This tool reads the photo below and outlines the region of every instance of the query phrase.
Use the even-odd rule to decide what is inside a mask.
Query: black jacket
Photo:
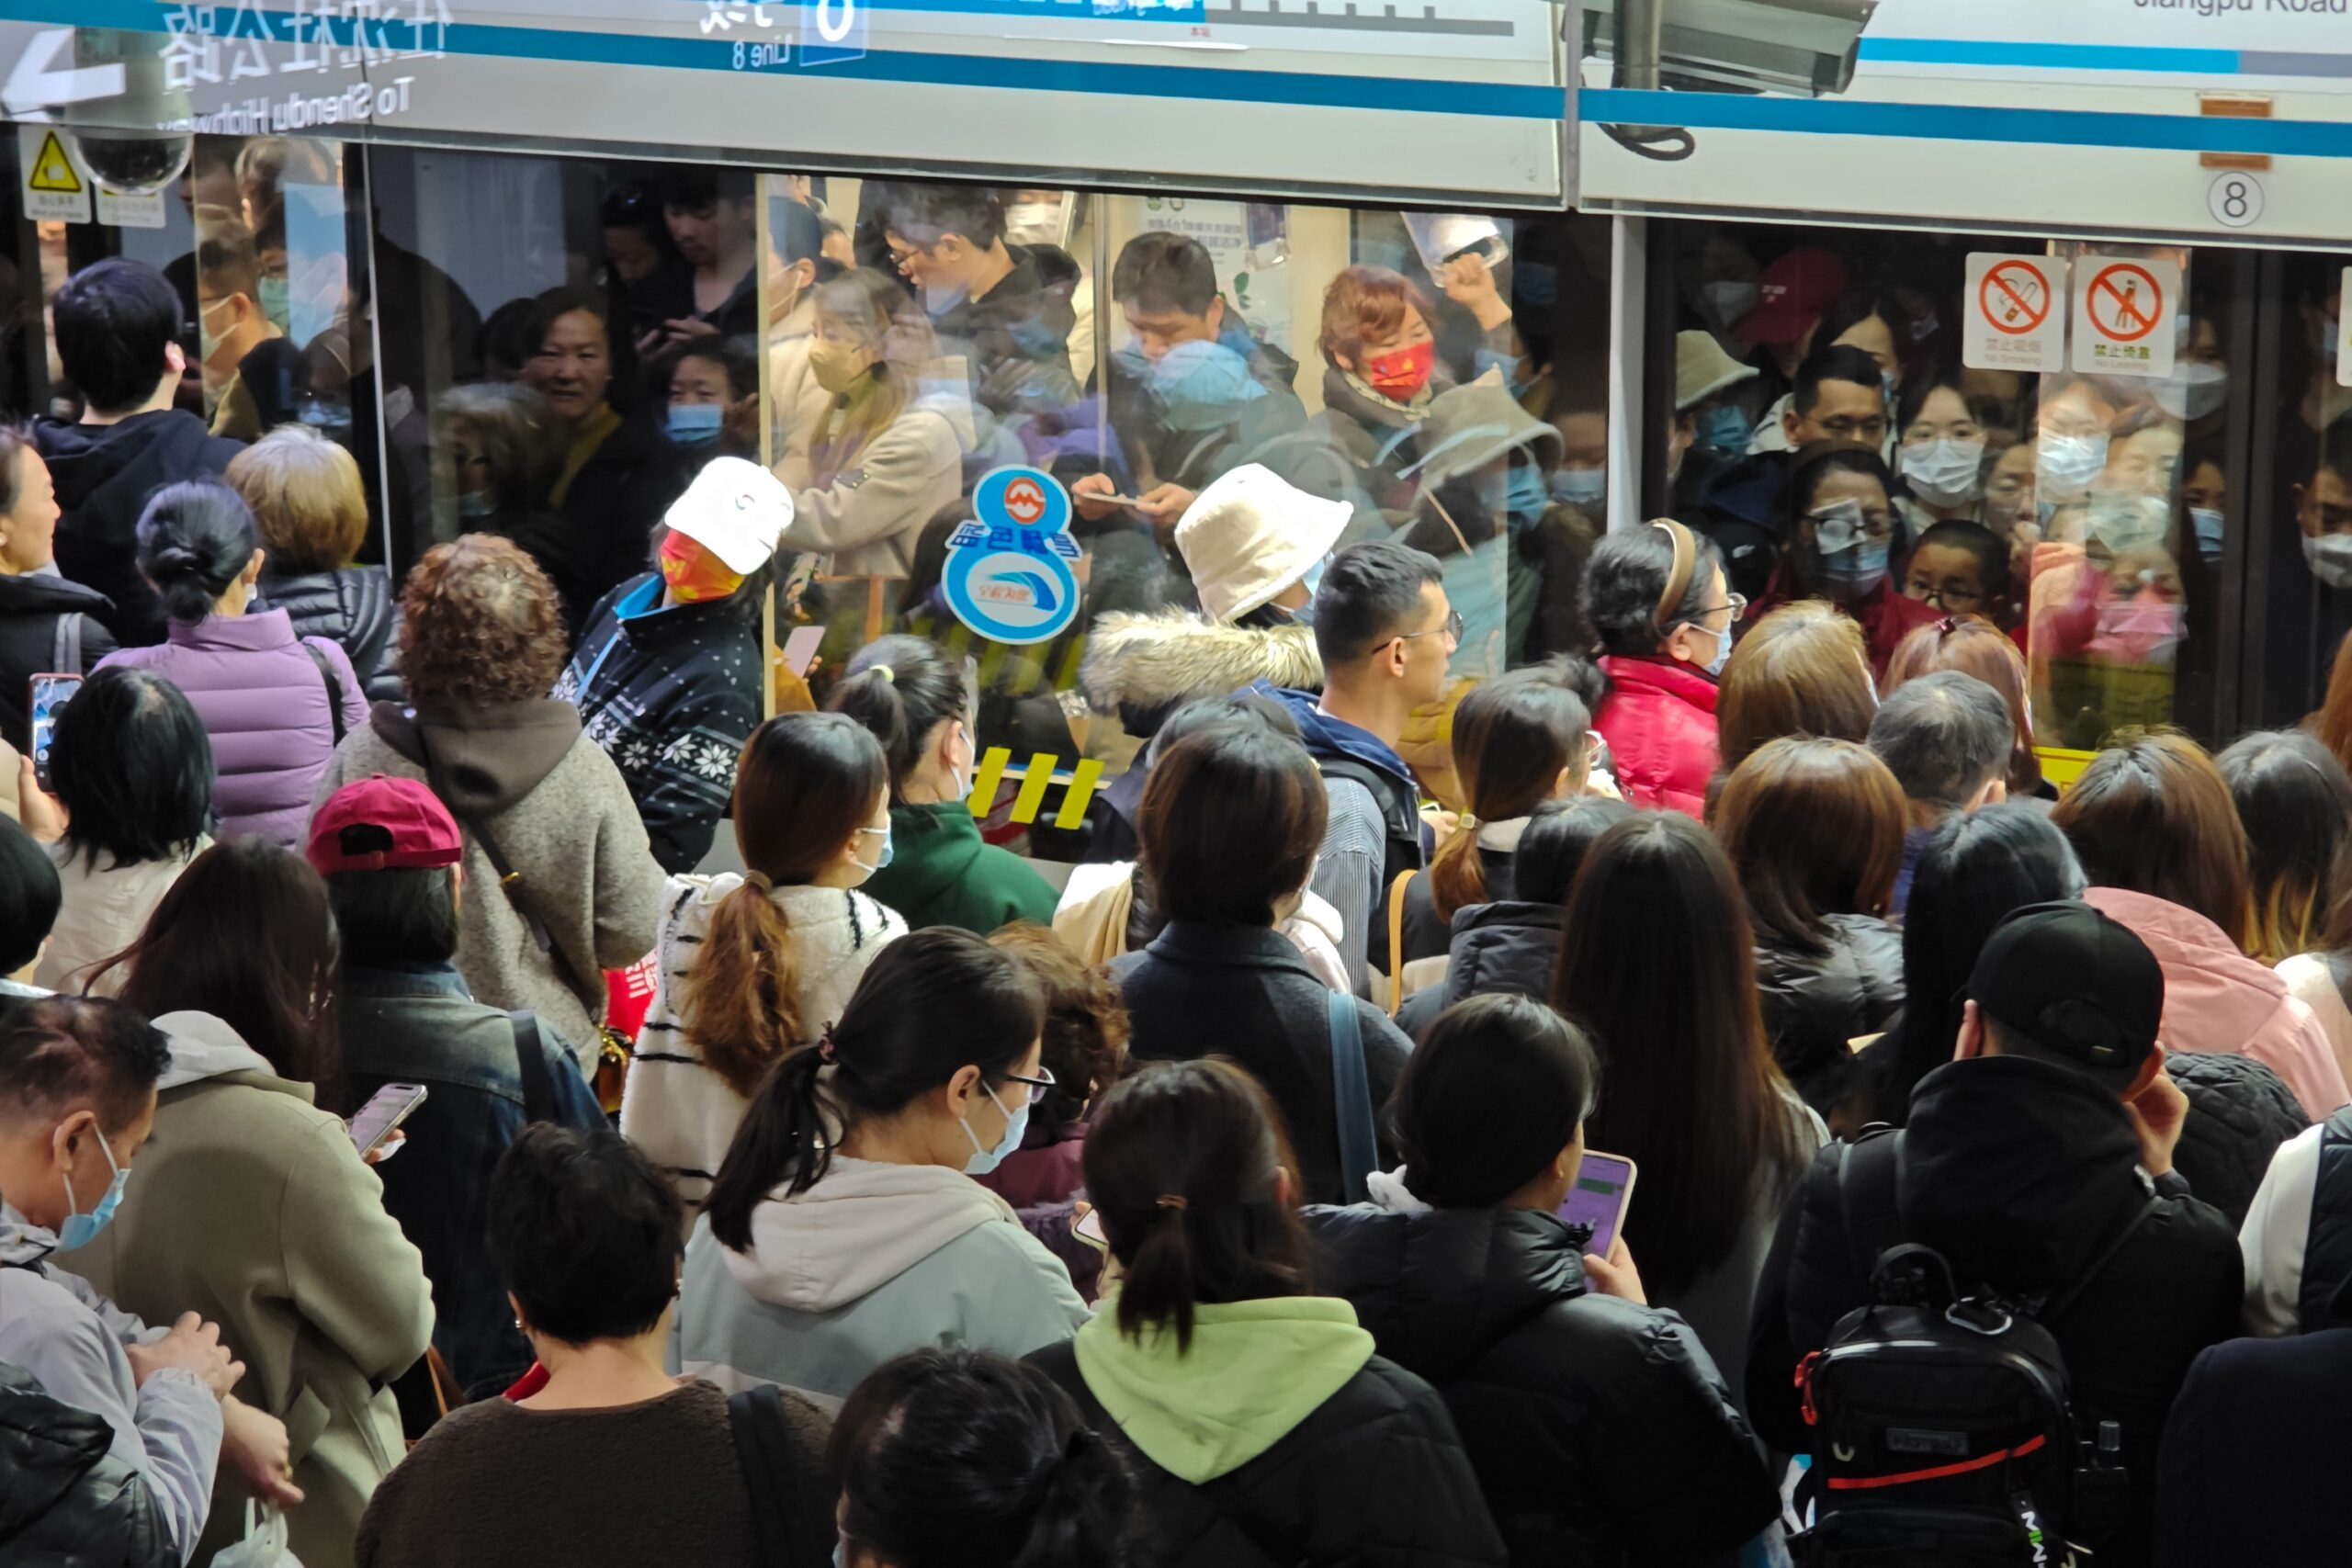
[[[1376,1356],[1296,1427],[1255,1459],[1204,1485],[1193,1485],[1159,1468],[1134,1447],[1091,1393],[1077,1366],[1074,1341],[1065,1341],[1027,1357],[1069,1393],[1091,1426],[1123,1456],[1140,1483],[1127,1568],[1500,1568],[1508,1562],[1452,1421],[1427,1382]]]
[[[50,468],[62,514],[54,538],[58,568],[63,575],[105,595],[114,605],[108,627],[124,646],[146,646],[164,642],[167,622],[159,598],[136,567],[135,526],[152,493],[172,482],[218,476],[242,447],[239,443],[211,436],[201,420],[183,411],[167,410],[136,415],[111,425],[66,424],[45,417],[35,423],[32,440]]]
[[[590,616],[578,648],[552,695],[577,706],[584,731],[615,761],[636,801],[656,860],[672,874],[692,872],[709,850],[718,822],[729,807],[738,756],[762,717],[759,576],[727,599],[659,608],[664,584],[659,573],[650,571],[605,595]]]
[[[1317,1288],[1349,1300],[1382,1356],[1430,1382],[1444,1398],[1516,1568],[1603,1568],[1725,1562],[1779,1514],[1779,1500],[1760,1453],[1707,1353],[1679,1316],[1589,1292],[1571,1235],[1552,1215],[1515,1210],[1443,1210],[1408,1215],[1363,1206],[1311,1209],[1305,1215],[1317,1245]]]
[[[2352,1403],[2352,1328],[2335,1328],[2280,1340],[2240,1339],[2207,1349],[2194,1362],[2165,1431],[2158,1476],[2156,1568],[2211,1568],[2216,1564],[2300,1563],[2330,1561],[2343,1549],[2345,1520],[2341,1488],[2352,1467],[2352,1425],[2343,1418]]]
[[[1442,1010],[1472,996],[1504,993],[1547,1000],[1559,947],[1563,908],[1559,906],[1506,899],[1463,908],[1453,916],[1448,966],[1443,980],[1408,998],[1397,1021],[1407,1032],[1419,1041]]]
[[[2278,1147],[2312,1124],[2299,1100],[2270,1067],[2246,1057],[2217,1053],[2186,1053],[2167,1056],[2166,1072],[2189,1098],[2191,1109],[2174,1155],[2175,1166],[2199,1197],[2222,1212],[2233,1226],[2242,1227],[2256,1193]]]
[[[55,1401],[24,1369],[0,1362],[0,1562],[64,1564],[76,1568],[165,1568],[178,1562],[146,1483],[137,1472],[110,1453],[115,1430],[104,1417]]]
[[[631,414],[601,444],[579,471],[554,513],[565,526],[551,526],[552,518],[541,517],[537,528],[515,534],[516,542],[537,559],[563,600],[568,626],[582,627],[594,605],[612,589],[648,570],[652,561],[652,536],[672,504],[685,489],[689,475],[681,455],[650,423]]]
[[[288,610],[297,637],[320,637],[339,644],[348,656],[369,701],[399,701],[403,691],[393,665],[394,595],[389,574],[383,567],[359,565],[334,570],[283,576],[264,575],[258,592],[268,608]]]
[[[96,591],[56,575],[0,576],[0,737],[21,752],[30,752],[28,677],[41,673],[87,673],[118,645],[106,627],[114,609],[109,600]],[[59,670],[57,662],[59,622],[67,615],[81,615],[81,656],[78,669]]]
[[[1824,919],[1824,946],[1815,953],[1760,940],[1756,946],[1758,981],[1766,1028],[1780,1066],[1808,1104],[1827,1118],[1846,1096],[1854,1072],[1850,1040],[1883,1030],[1905,1000],[1901,931],[1894,924],[1870,916],[1837,914]]]
[[[1903,1237],[1939,1248],[1960,1278],[2018,1296],[2044,1296],[2075,1282],[2075,1273],[2149,1198],[2132,1124],[2120,1101],[2086,1076],[2062,1066],[2018,1057],[1986,1057],[1949,1063],[1920,1080],[1901,1140],[1897,1201]],[[2170,1175],[2155,1187],[2162,1202],[2083,1289],[2054,1333],[2066,1361],[2078,1418],[2120,1421],[2132,1497],[2127,1523],[2098,1551],[2101,1568],[2146,1564],[2155,1497],[2155,1458],[2166,1415],[2197,1353],[2238,1333],[2244,1268],[2234,1229],[2215,1209],[2188,1194],[2185,1181]],[[1838,1318],[1868,1300],[1867,1278],[1853,1256],[1836,1182],[1838,1145],[1824,1150],[1786,1210],[1756,1292],[1747,1394],[1749,1416],[1769,1443],[1792,1452],[1810,1446],[1792,1380],[1802,1356],[1824,1346]]]
[[[1129,1053],[1137,1061],[1196,1059],[1216,1054],[1233,1059],[1261,1080],[1283,1117],[1301,1167],[1304,1202],[1343,1201],[1329,1047],[1329,991],[1289,941],[1271,927],[1230,926],[1172,920],[1144,950],[1114,960],[1110,972],[1121,986],[1133,1029]],[[1356,1001],[1374,1113],[1385,1106],[1411,1049],[1410,1043],[1379,1009]]]

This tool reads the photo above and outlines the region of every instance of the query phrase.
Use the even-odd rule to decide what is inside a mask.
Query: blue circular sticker
[[[978,635],[1005,644],[1023,645],[1045,642],[1063,633],[1077,617],[1080,592],[1072,565],[1081,551],[1068,531],[1072,511],[1066,492],[1053,477],[1034,468],[1012,467],[994,470],[983,478],[974,491],[975,521],[959,525],[950,538],[943,584],[944,599],[956,617]]]

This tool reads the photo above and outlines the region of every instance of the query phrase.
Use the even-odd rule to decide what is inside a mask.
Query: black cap
[[[2155,1046],[2164,1003],[2163,973],[2154,956],[2134,933],[2083,901],[2069,900],[2027,906],[2012,913],[1996,927],[1978,956],[1966,993],[1983,1014],[2033,1044],[2096,1070],[2136,1070]]]

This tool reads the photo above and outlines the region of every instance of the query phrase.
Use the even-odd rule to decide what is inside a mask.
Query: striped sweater
[[[641,1032],[621,1108],[621,1131],[652,1160],[671,1171],[688,1203],[701,1204],[748,1104],[707,1062],[682,1018],[682,996],[718,903],[741,886],[741,877],[731,874],[713,877],[674,876],[667,884],[659,927],[657,989]],[[861,891],[786,886],[769,895],[789,923],[799,1007],[808,1042],[839,1018],[858,981],[884,944],[906,933],[904,919]]]

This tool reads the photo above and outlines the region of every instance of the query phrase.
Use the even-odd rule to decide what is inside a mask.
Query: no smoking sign
[[[1969,255],[1962,363],[1969,367],[2041,373],[2064,370],[2067,317],[2058,307],[2066,295],[2067,263],[2054,257],[1982,253]]]
[[[2160,378],[2171,377],[2175,367],[2176,334],[2173,319],[2180,301],[2180,275],[2177,264],[2155,257],[2085,257],[2077,264],[2073,366],[2076,371],[2104,375]]]

